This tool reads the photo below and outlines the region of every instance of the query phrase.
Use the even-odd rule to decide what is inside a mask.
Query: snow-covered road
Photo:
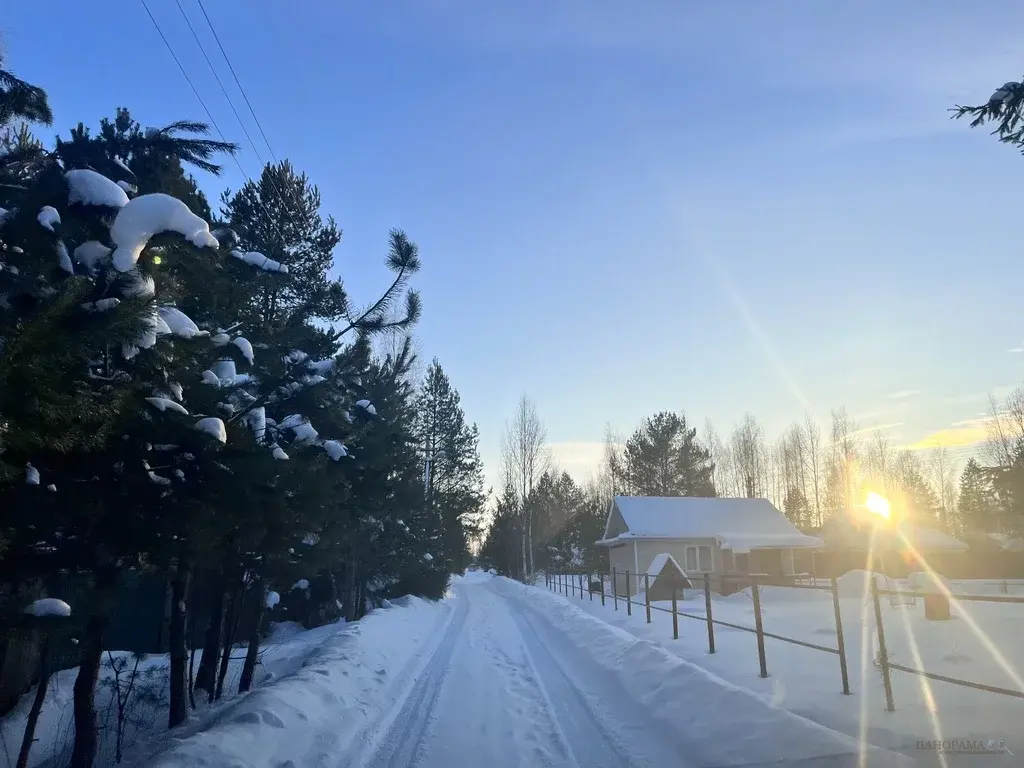
[[[623,682],[622,674],[582,648],[571,633],[592,628],[560,619],[551,596],[502,579],[462,579],[453,584],[452,612],[441,637],[428,648],[391,705],[336,765],[369,768],[440,768],[477,764],[489,768],[659,766],[706,768],[777,765],[780,757],[793,757],[784,764],[806,768],[838,768],[901,764],[894,754],[862,751],[852,740],[769,706],[690,667],[662,666],[650,696]],[[661,706],[658,694],[671,690],[674,702],[683,693],[691,715],[673,720],[672,709]],[[662,660],[643,649],[637,673],[651,672]],[[608,653],[621,653],[619,636],[609,634]],[[722,722],[722,712],[735,713],[735,722]],[[700,711],[716,721],[701,726]]]

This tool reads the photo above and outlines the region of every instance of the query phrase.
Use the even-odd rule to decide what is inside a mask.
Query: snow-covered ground
[[[331,625],[307,632],[281,625],[263,653],[262,676],[256,689],[201,711],[190,724],[169,734],[156,721],[127,750],[125,764],[158,768],[342,768],[443,767],[482,764],[492,768],[612,768],[631,766],[715,768],[785,764],[809,768],[857,768],[910,765],[907,757],[876,748],[770,701],[750,690],[749,679],[737,685],[667,651],[662,642],[643,640],[643,610],[637,610],[626,632],[606,621],[626,616],[594,603],[567,598],[480,571],[453,579],[447,598],[435,604],[405,597],[351,625]],[[59,753],[69,730],[71,673],[61,673],[38,730],[43,739],[33,763]],[[3,726],[9,754],[16,745],[28,698]],[[720,633],[720,660],[739,656],[726,633]],[[696,639],[703,625],[692,620],[683,633]],[[144,662],[159,670],[166,662],[154,657]],[[744,609],[739,596],[730,600],[739,615]]]
[[[356,730],[360,726],[359,709],[389,686],[389,674],[400,667],[443,625],[450,613],[446,606],[409,597],[394,601],[393,608],[376,610],[355,624],[336,623],[307,631],[292,623],[277,624],[262,649],[252,691],[240,697],[235,694],[245,652],[243,647],[235,651],[225,683],[225,698],[207,707],[197,691],[199,707],[188,724],[171,733],[167,732],[168,656],[150,655],[140,662],[125,732],[123,765],[149,766],[161,754],[160,765],[255,765],[282,766],[295,744],[320,738],[321,731],[339,732],[345,724]],[[73,732],[72,691],[77,668],[52,676],[28,766],[46,768],[66,765]],[[101,728],[98,767],[115,764],[116,706],[110,662],[106,657],[96,698]],[[14,766],[34,689],[24,695],[15,709],[0,722],[0,766]],[[134,669],[132,655],[114,651],[111,656],[128,664],[122,678]],[[280,723],[286,724],[292,736],[283,740]],[[242,753],[243,763],[234,763],[234,754]],[[287,756],[273,762],[282,748]]]
[[[875,661],[875,619],[863,572],[854,572],[840,579],[840,598],[851,694],[843,696],[838,655],[766,638],[767,679],[760,678],[756,635],[722,626],[715,626],[716,654],[709,654],[706,622],[679,617],[679,640],[672,640],[671,613],[654,610],[651,625],[647,625],[642,594],[635,598],[631,618],[622,599],[616,612],[610,594],[602,607],[599,594],[559,598],[636,637],[648,639],[732,683],[757,693],[766,702],[881,747],[897,750],[930,764],[943,764],[932,750],[918,748],[918,741],[965,740],[977,742],[1002,739],[1012,754],[986,756],[986,765],[1019,765],[1024,758],[1023,700],[974,690],[897,671],[891,672],[895,712],[886,712],[882,679]],[[1024,604],[954,602],[951,621],[926,621],[922,603],[893,606],[885,595],[881,599],[886,644],[892,662],[942,675],[1024,692],[1024,646],[1019,642],[1024,626]],[[830,592],[767,587],[761,591],[764,631],[819,645],[837,648],[832,599]],[[754,628],[754,605],[748,590],[728,597],[714,596],[712,612],[715,619]],[[1016,582],[951,582],[953,594],[1008,594],[1020,596],[1024,588]],[[678,610],[704,617],[704,593],[689,589]],[[975,764],[976,755],[943,755],[947,766]],[[897,582],[896,587],[909,590],[909,584]],[[670,610],[668,602],[653,605]]]
[[[651,766],[765,766],[784,759],[806,766],[899,766],[902,759],[893,754],[867,749],[854,739],[765,704],[761,699],[665,652],[655,644],[641,641],[588,615],[564,599],[539,589],[477,572],[454,582],[451,599],[452,620],[444,634],[423,654],[418,671],[394,699],[383,703],[379,716],[349,750],[337,754],[332,765],[368,768],[438,768],[456,765],[580,767]]]

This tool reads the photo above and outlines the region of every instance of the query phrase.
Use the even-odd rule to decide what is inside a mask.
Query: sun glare
[[[865,508],[871,513],[887,520],[890,518],[891,510],[890,503],[886,498],[875,492],[869,492],[866,499]]]

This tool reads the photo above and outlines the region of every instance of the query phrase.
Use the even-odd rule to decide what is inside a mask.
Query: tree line
[[[353,620],[394,594],[441,598],[450,574],[467,567],[484,500],[478,429],[466,419],[457,391],[436,359],[419,380],[411,334],[421,313],[420,295],[409,284],[421,267],[417,245],[398,229],[389,233],[385,261],[393,276],[380,295],[358,305],[331,270],[342,230],[322,209],[318,187],[286,160],[269,164],[236,191],[226,190],[216,211],[190,172],[218,173],[236,145],[211,139],[204,124],[187,120],[144,129],[124,107],[93,129],[81,123],[47,147],[33,131],[54,119],[44,90],[14,75],[0,58],[0,549],[0,678],[24,682],[24,645],[39,645],[33,661],[42,696],[54,664],[51,643],[60,643],[78,668],[74,691],[73,768],[94,765],[99,741],[95,694],[114,612],[129,581],[143,575],[160,583],[169,654],[168,727],[179,727],[197,706],[223,696],[228,659],[236,642],[248,644],[238,690],[253,686],[263,633],[271,616],[313,626],[342,618]],[[70,619],[40,616],[38,597],[69,597]],[[31,717],[23,755],[32,744]]]
[[[593,543],[601,538],[610,502],[615,495],[769,498],[799,529],[816,534],[830,517],[864,502],[868,492],[880,493],[891,501],[895,520],[941,529],[955,536],[973,533],[1020,533],[1024,526],[1024,386],[1001,401],[992,400],[987,424],[989,436],[962,468],[947,447],[920,450],[894,445],[884,429],[860,427],[844,408],[833,409],[825,429],[811,413],[791,425],[774,441],[767,439],[761,423],[749,413],[724,437],[709,420],[701,431],[690,424],[683,412],[663,411],[646,418],[626,439],[607,427],[604,456],[599,466],[582,485],[555,465],[546,446],[546,433],[533,403],[524,396],[506,430],[503,446],[503,488],[494,503],[491,523],[482,544],[481,557],[508,573],[525,576],[550,567],[596,568],[602,564],[604,552]]]

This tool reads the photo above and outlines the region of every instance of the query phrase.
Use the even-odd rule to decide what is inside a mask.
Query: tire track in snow
[[[503,597],[509,604],[509,610],[522,636],[523,646],[539,686],[550,703],[549,710],[578,768],[638,768],[645,766],[685,768],[687,764],[679,750],[665,743],[648,718],[637,717],[627,708],[617,707],[614,712],[606,711],[601,702],[628,702],[616,685],[606,684],[598,697],[589,697],[573,681],[551,649],[559,642],[554,633],[540,629],[540,623],[530,618],[528,607]],[[632,732],[630,739],[615,731],[620,728]],[[587,678],[597,684],[600,676]],[[609,727],[614,722],[618,728]]]
[[[453,653],[465,626],[468,613],[468,604],[464,595],[455,599],[456,606],[446,631],[425,665],[418,673],[412,686],[407,693],[396,701],[392,710],[371,729],[372,737],[355,760],[342,761],[341,766],[357,765],[366,768],[406,768],[413,764],[417,752],[433,717],[435,705],[444,679],[450,669]]]

